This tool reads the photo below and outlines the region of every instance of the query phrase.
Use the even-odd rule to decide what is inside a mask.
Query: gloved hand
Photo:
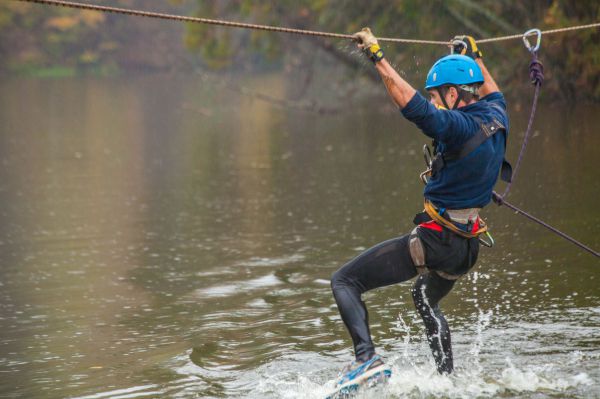
[[[468,56],[474,59],[482,58],[482,52],[478,48],[476,42],[473,37],[464,35],[455,36],[453,40],[453,49],[455,54],[459,54]],[[461,41],[465,43],[466,47],[462,43],[458,43],[454,44],[456,40],[457,41]]]
[[[358,43],[358,47],[363,50],[369,59],[375,63],[383,59],[384,55],[382,50],[379,45],[377,40],[368,27],[365,27],[360,31],[354,34],[354,38]]]

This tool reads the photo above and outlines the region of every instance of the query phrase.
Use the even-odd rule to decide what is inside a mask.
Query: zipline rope
[[[143,11],[137,10],[88,4],[57,0],[15,0],[17,1],[50,5],[72,8],[112,13],[116,13],[130,15],[154,18],[215,25],[276,32],[333,38],[349,39],[353,39],[354,35],[289,28],[229,21],[203,18]],[[411,39],[381,38],[377,39],[381,41],[422,44],[440,44],[447,45],[449,42]]]
[[[567,27],[541,31],[541,33],[545,35],[570,31],[600,27],[600,22],[596,23]],[[521,34],[514,34],[516,35],[511,35],[493,38],[483,39],[477,40],[477,43],[481,43],[494,42],[521,38],[524,36]],[[531,33],[528,35],[533,35],[536,33]]]
[[[499,206],[505,206],[519,214],[540,225],[595,256],[600,259],[600,253],[547,223],[510,203],[505,200],[507,196],[519,170],[523,157],[532,129],[533,122],[536,111],[539,94],[544,78],[543,70],[544,72],[543,64],[539,61],[537,52],[541,41],[541,32],[538,31],[538,45],[532,48],[526,39],[525,44],[532,56],[532,60],[529,66],[529,71],[531,83],[535,86],[532,108],[524,138],[513,173],[504,191],[501,195],[495,191],[492,192],[492,200]]]
[[[510,180],[508,182],[504,191],[500,197],[500,200],[495,202],[502,206],[502,201],[506,198],[519,171],[532,129],[534,118],[536,111],[540,91],[544,78],[543,70],[544,72],[543,64],[538,59],[537,50],[530,50],[532,56],[532,60],[529,66],[529,71],[531,83],[535,86],[532,108],[521,148],[518,156],[517,161]]]
[[[130,9],[89,4],[58,0],[15,0],[17,1],[80,9],[145,17],[215,25],[229,27],[233,27],[303,35],[345,39],[354,39],[353,35],[281,27],[264,25],[203,18],[143,11]],[[449,45],[448,41],[423,40],[415,39],[393,38],[386,38],[384,37],[377,40],[384,42],[415,44],[424,44]],[[544,35],[555,33],[591,28],[600,27],[600,22],[589,24],[542,31]],[[478,43],[495,42],[523,38],[522,34],[511,35],[493,38],[477,40]]]
[[[595,256],[595,257],[600,258],[600,253],[591,248],[554,227],[547,223],[523,210],[508,202],[499,194],[493,190],[492,195],[493,200],[499,205],[502,205],[507,207],[515,212],[544,227],[563,238]]]

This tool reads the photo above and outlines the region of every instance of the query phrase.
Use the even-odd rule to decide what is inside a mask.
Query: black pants
[[[333,294],[342,318],[351,336],[354,346],[356,359],[361,362],[369,359],[376,353],[370,334],[367,309],[361,298],[361,294],[372,289],[406,281],[416,276],[417,272],[409,252],[409,234],[380,243],[367,250],[335,272],[331,280]],[[439,307],[439,302],[452,288],[455,282],[441,277],[434,271],[419,275],[412,289],[412,295],[417,310],[425,324],[427,338],[439,372],[444,373],[452,373],[453,367],[450,332],[448,324]],[[456,236],[450,240],[440,237],[428,240],[426,247],[426,264],[435,264],[436,260],[428,256],[427,250],[436,257],[438,253],[454,253],[453,259],[446,259],[443,263],[446,267],[454,265],[468,265],[464,273],[475,263],[478,247],[472,248],[472,240],[466,240]],[[452,245],[443,252],[444,245]],[[433,251],[433,246],[439,246],[438,250]],[[444,234],[453,234],[445,231]]]

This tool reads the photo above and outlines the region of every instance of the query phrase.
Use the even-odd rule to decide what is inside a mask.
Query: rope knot
[[[544,78],[544,73],[543,75],[544,69],[543,65],[537,58],[537,53],[533,53],[533,58],[529,66],[529,72],[530,80],[533,85],[540,86],[542,85]]]

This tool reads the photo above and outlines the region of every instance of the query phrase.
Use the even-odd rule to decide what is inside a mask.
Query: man
[[[331,286],[340,313],[353,341],[356,360],[343,370],[337,386],[390,374],[382,359],[377,355],[370,335],[367,310],[360,294],[372,289],[402,282],[417,276],[412,292],[415,305],[425,324],[427,338],[439,373],[449,375],[453,370],[450,330],[439,306],[440,300],[449,293],[458,278],[467,273],[476,261],[479,248],[478,235],[485,231],[485,225],[478,215],[479,210],[489,203],[500,169],[507,165],[503,161],[508,130],[508,119],[505,100],[486,68],[473,38],[466,36],[456,38],[454,50],[462,54],[454,54],[443,57],[434,64],[428,74],[425,88],[430,96],[429,102],[401,77],[386,60],[377,40],[367,27],[355,35],[358,45],[373,62],[391,98],[399,107],[404,117],[414,123],[428,136],[434,140],[434,157],[431,167],[423,176],[426,183],[424,194],[426,211],[415,217],[416,228],[409,234],[383,242],[369,249],[342,267],[332,276]]]

